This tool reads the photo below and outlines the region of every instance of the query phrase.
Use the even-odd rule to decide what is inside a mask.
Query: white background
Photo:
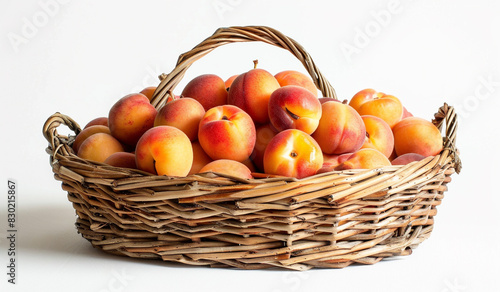
[[[183,1],[61,1],[51,0],[29,1],[2,0],[0,6],[1,175],[0,182],[0,291],[52,291],[60,286],[75,291],[146,291],[155,288],[171,291],[413,291],[500,291],[498,277],[500,256],[498,175],[499,155],[498,151],[500,82],[500,6],[498,1],[407,0],[353,1],[253,1],[231,0]],[[341,270],[327,269],[302,272],[276,271],[243,271],[194,267],[116,257],[95,249],[76,232],[74,211],[59,183],[53,179],[42,131],[44,120],[57,111],[69,115],[83,126],[94,117],[107,115],[109,107],[123,95],[158,83],[156,76],[172,70],[179,55],[189,50],[220,27],[234,25],[264,25],[274,27],[302,44],[337,91],[339,98],[348,99],[359,90],[370,87],[397,96],[413,114],[429,119],[445,101],[459,110],[458,144],[463,162],[463,173],[455,175],[436,217],[434,232],[410,256],[383,261],[372,266],[352,266]],[[286,51],[262,43],[222,46],[194,64],[177,90],[191,78],[204,73],[213,73],[225,78],[251,69],[253,59],[259,59],[259,67],[274,73],[287,69],[303,70],[302,65]],[[18,187],[17,282],[15,286],[7,283],[7,179],[16,179]]]

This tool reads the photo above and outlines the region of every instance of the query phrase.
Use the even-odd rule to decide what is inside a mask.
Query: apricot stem
[[[290,155],[293,159],[294,158],[298,156],[299,155],[295,152],[291,152]]]
[[[297,120],[300,118],[299,116],[293,113],[285,107],[286,112],[294,119]]]
[[[258,64],[258,60],[253,60],[254,65],[254,69],[256,69]]]
[[[224,115],[221,119],[224,120],[229,120],[229,118],[228,117]]]

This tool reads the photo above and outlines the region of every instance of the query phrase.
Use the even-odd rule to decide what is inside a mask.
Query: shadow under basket
[[[49,143],[47,150],[55,179],[60,181],[77,214],[76,225],[78,232],[95,247],[109,253],[137,258],[152,259],[195,265],[249,269],[282,268],[296,270],[306,270],[312,268],[342,268],[354,263],[373,264],[384,258],[411,254],[412,249],[430,236],[438,206],[443,198],[452,174],[460,170],[461,164],[455,145],[457,117],[453,108],[445,103],[436,113],[432,121],[443,133],[444,146],[441,154],[402,166],[390,166],[367,170],[332,171],[301,179],[262,176],[247,180],[215,173],[208,173],[179,177],[159,176],[133,169],[119,168],[82,159],[75,155],[71,147],[75,137],[81,130],[79,125],[68,116],[56,113],[48,118],[42,132]],[[220,45],[236,42],[259,41],[286,49],[302,62],[323,95],[336,98],[334,90],[315,66],[311,58],[298,43],[269,27],[252,26],[221,28],[190,51],[180,56],[176,66],[170,74],[164,74],[151,102],[157,109],[163,105],[192,63]],[[56,130],[62,123],[76,135],[61,135]]]

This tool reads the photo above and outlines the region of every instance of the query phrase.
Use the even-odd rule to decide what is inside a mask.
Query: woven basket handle
[[[77,135],[81,132],[81,129],[78,123],[77,123],[72,119],[68,116],[67,116],[58,112],[48,118],[45,123],[43,127],[43,134],[46,139],[49,143],[49,146],[52,152],[52,155],[55,156],[56,152],[60,149],[62,144],[62,140],[66,140],[68,137],[63,137],[57,133],[57,129],[61,124],[65,125],[72,131]],[[67,155],[69,153],[63,153],[63,155]]]
[[[235,27],[219,28],[214,34],[203,41],[191,50],[179,56],[176,66],[171,73],[160,75],[161,81],[156,90],[150,103],[158,109],[172,93],[173,89],[177,86],[187,70],[194,62],[218,47],[229,43],[258,41],[286,49],[299,59],[309,73],[318,89],[322,92],[323,96],[337,98],[334,89],[317,68],[311,57],[300,44],[276,30],[265,26],[247,26],[243,27]]]
[[[444,141],[443,151],[449,151],[452,157],[455,164],[455,169],[458,174],[462,166],[461,161],[459,155],[459,151],[456,147],[456,142],[457,128],[458,118],[454,107],[450,106],[446,103],[441,107],[439,108],[438,112],[434,115],[434,119],[432,121],[438,128],[440,131],[445,125],[444,134]]]

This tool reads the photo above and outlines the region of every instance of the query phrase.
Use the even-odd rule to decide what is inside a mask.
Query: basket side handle
[[[272,28],[264,26],[235,26],[219,28],[215,31],[213,35],[207,38],[196,46],[191,50],[179,56],[176,66],[171,73],[159,75],[161,81],[152,97],[151,104],[157,108],[171,95],[174,88],[180,82],[188,68],[197,60],[206,55],[217,47],[230,43],[259,41],[288,50],[302,63],[315,83],[317,88],[322,92],[323,96],[337,98],[335,91],[331,85],[317,68],[311,57],[299,43],[276,30]]]
[[[72,119],[68,116],[67,116],[58,112],[49,117],[46,121],[43,126],[43,134],[45,138],[49,143],[49,147],[51,151],[51,156],[55,156],[60,149],[67,152],[67,149],[62,149],[61,145],[63,145],[62,140],[67,140],[69,137],[62,136],[57,133],[57,129],[61,124],[65,125],[72,131],[77,135],[81,132],[81,129],[78,123],[77,123]],[[65,156],[69,153],[64,153]]]
[[[462,168],[462,164],[459,155],[459,151],[456,145],[457,128],[458,122],[458,118],[454,107],[450,106],[446,103],[439,108],[438,112],[434,116],[433,123],[441,132],[444,125],[443,150],[449,151],[455,164],[455,169],[458,174]]]

